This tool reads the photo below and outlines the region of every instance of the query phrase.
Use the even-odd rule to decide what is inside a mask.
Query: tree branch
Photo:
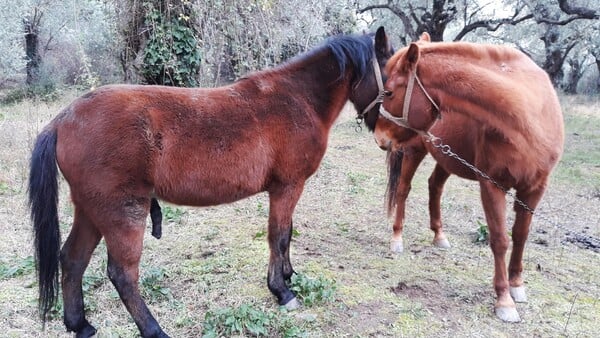
[[[516,25],[524,21],[534,18],[533,14],[528,14],[522,17],[517,19],[523,7],[515,8],[515,12],[512,16],[507,18],[493,19],[481,20],[470,23],[464,26],[462,30],[458,33],[454,39],[454,41],[458,41],[462,39],[465,35],[474,30],[480,28],[484,28],[490,31],[495,31],[499,29],[502,25]]]
[[[567,0],[558,0],[560,9],[565,13],[571,15],[575,15],[579,18],[586,19],[598,19],[599,17],[598,13],[594,10],[582,7],[574,7],[569,4]]]

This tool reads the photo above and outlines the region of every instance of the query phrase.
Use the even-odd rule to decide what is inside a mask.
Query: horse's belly
[[[198,185],[191,185],[189,186],[178,186],[169,188],[159,187],[155,187],[155,195],[161,199],[174,204],[193,206],[209,206],[230,203],[240,200],[253,195],[263,190],[261,189],[252,189],[249,187],[218,186]]]
[[[214,163],[210,165],[206,164],[203,166],[197,165],[195,170],[180,168],[177,170],[167,170],[166,166],[159,170],[154,177],[154,192],[157,197],[175,204],[198,206],[207,206],[233,202],[251,196],[264,190],[268,175],[268,167],[249,160],[243,163],[231,164],[227,165]]]
[[[231,182],[215,181],[211,182],[202,180],[194,182],[192,181],[185,182],[181,181],[176,184],[168,184],[170,185],[161,184],[155,185],[155,195],[159,198],[174,204],[196,206],[210,206],[234,202],[253,195],[264,190],[261,184],[241,184],[241,182]]]

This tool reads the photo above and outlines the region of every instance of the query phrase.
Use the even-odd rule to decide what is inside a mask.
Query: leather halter
[[[410,103],[414,87],[415,80],[421,90],[429,100],[436,110],[437,112],[437,118],[441,120],[441,112],[439,107],[432,98],[426,90],[420,80],[415,71],[409,71],[409,78],[405,95],[403,103],[403,108],[401,117],[394,116],[384,108],[382,103],[379,111],[381,116],[398,125],[399,126],[412,130],[422,135],[429,135],[428,131],[431,127],[426,130],[419,130],[409,126],[408,122],[408,118],[410,107]]]
[[[383,103],[383,99],[386,93],[384,86],[380,69],[379,64],[377,58],[375,54],[373,54],[372,61],[373,66],[377,84],[378,88],[378,94],[374,100],[365,108],[362,111],[359,116],[362,118],[366,115],[368,111],[374,107],[378,103]]]

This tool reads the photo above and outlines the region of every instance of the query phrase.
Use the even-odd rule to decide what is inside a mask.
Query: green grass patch
[[[261,336],[294,337],[304,337],[308,335],[299,327],[295,325],[293,320],[288,316],[287,312],[280,310],[278,312],[259,309],[252,305],[243,304],[237,307],[226,307],[206,312],[203,328],[202,336],[206,338],[221,337],[227,337],[235,335],[259,337]]]
[[[183,216],[186,212],[182,208],[171,206],[164,206],[162,209],[163,214],[163,218],[170,223],[180,224]]]
[[[564,152],[554,174],[556,178],[562,182],[566,182],[580,186],[587,186],[591,185],[596,188],[600,188],[600,128],[600,118],[593,115],[575,113],[569,110],[565,112],[565,143]]]
[[[20,276],[32,274],[35,270],[35,264],[33,256],[29,256],[25,258],[16,258],[11,262],[0,262],[0,279],[6,279],[20,277]]]

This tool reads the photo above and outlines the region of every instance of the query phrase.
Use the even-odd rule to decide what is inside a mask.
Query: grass
[[[404,253],[398,256],[388,251],[391,220],[386,218],[383,199],[386,181],[385,153],[380,151],[367,131],[356,133],[352,109],[347,109],[331,131],[328,151],[318,172],[308,181],[294,215],[294,232],[290,259],[300,277],[292,283],[307,304],[293,312],[281,311],[266,286],[268,255],[266,232],[269,202],[265,193],[231,204],[207,208],[191,208],[163,204],[163,237],[159,241],[151,237],[149,221],[140,271],[140,287],[149,307],[167,333],[174,337],[200,337],[204,335],[343,337],[525,337],[596,336],[600,315],[599,254],[565,241],[565,231],[536,218],[533,223],[524,258],[525,279],[530,301],[517,306],[523,320],[520,324],[505,324],[493,315],[492,258],[489,246],[472,242],[484,224],[477,184],[454,177],[449,178],[441,205],[445,229],[453,248],[443,250],[433,247],[427,211],[427,180],[434,162],[427,157],[415,177],[407,206]],[[0,134],[0,223],[3,239],[0,243],[0,331],[2,337],[71,337],[65,332],[60,313],[43,328],[37,317],[35,270],[31,257],[31,227],[25,201],[28,158],[34,136],[75,94],[54,103],[25,101],[10,107],[0,106],[0,113],[4,118]],[[546,217],[577,231],[600,237],[600,216],[597,212],[600,172],[599,100],[581,102],[576,98],[563,98],[566,127],[565,152],[538,210]],[[102,243],[93,256],[83,282],[88,320],[98,328],[98,337],[137,337],[138,331],[106,276],[106,250]],[[60,207],[63,238],[67,235],[73,214],[66,183],[61,181]]]

